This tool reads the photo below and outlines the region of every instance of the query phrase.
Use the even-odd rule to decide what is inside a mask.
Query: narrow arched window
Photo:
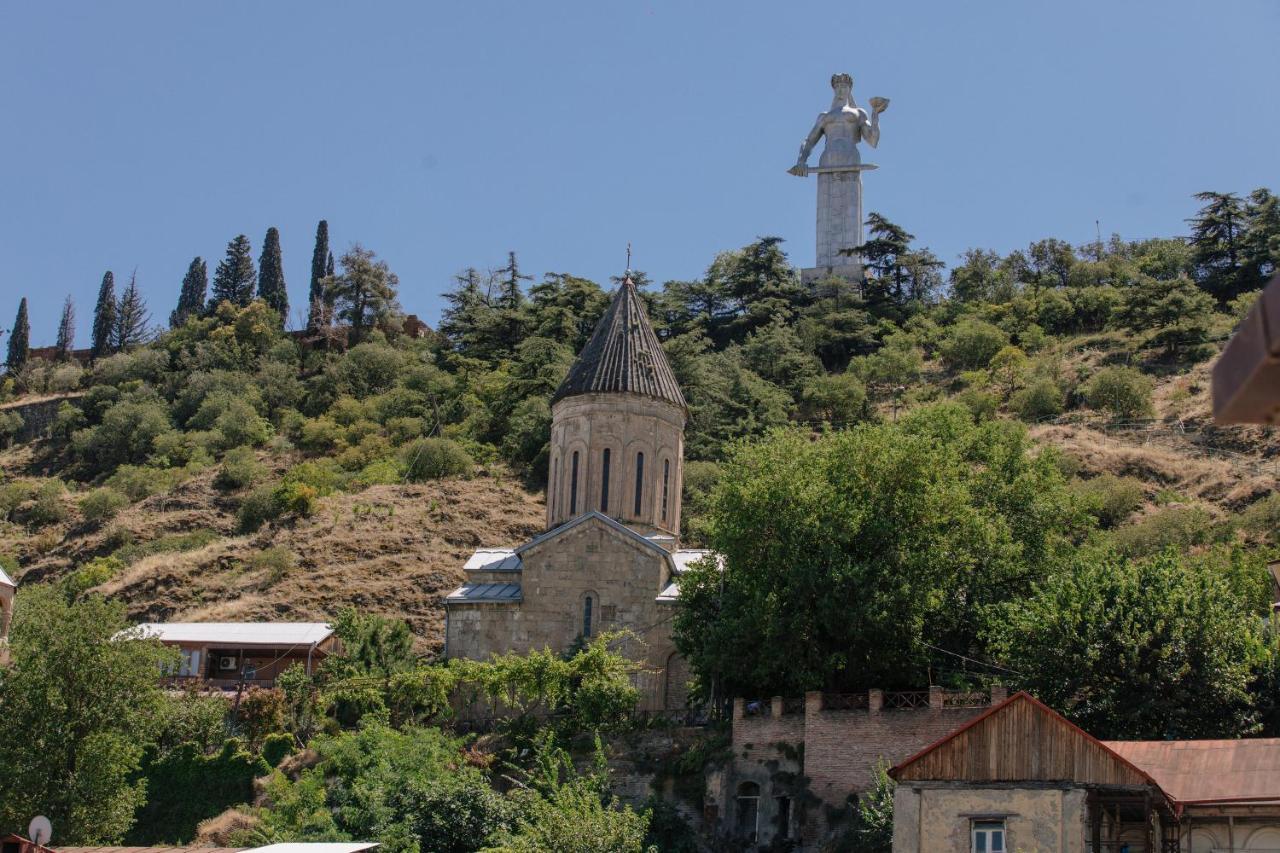
[[[590,638],[592,630],[593,602],[593,597],[589,595],[584,598],[583,609],[583,624],[582,633],[584,638]]]
[[[665,459],[663,465],[662,491],[661,502],[661,517],[664,522],[667,520],[668,514],[669,481],[670,467],[670,459]]]
[[[571,468],[570,499],[570,507],[569,512],[570,516],[576,515],[579,465],[579,451],[574,451],[572,455]]]
[[[560,478],[559,461],[557,456],[553,456],[551,464],[551,478],[549,499],[551,515],[552,519],[556,518],[559,501],[558,487],[560,482]]]
[[[643,452],[638,452],[636,459],[636,474],[634,500],[634,515],[639,516],[642,511],[643,481],[644,471],[644,456]]]
[[[601,491],[600,510],[603,514],[608,512],[611,451],[609,448],[604,448],[602,456],[602,476]]]

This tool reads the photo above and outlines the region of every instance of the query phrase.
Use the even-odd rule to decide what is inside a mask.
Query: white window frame
[[[1007,853],[1008,849],[1007,840],[1007,825],[1005,820],[1001,818],[989,818],[985,819],[974,819],[971,823],[971,845],[970,850],[974,853]],[[981,835],[983,842],[980,849],[979,845],[979,839]],[[999,847],[992,845],[998,839]]]

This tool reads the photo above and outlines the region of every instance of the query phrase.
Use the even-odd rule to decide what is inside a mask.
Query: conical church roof
[[[593,393],[631,393],[665,400],[685,409],[687,405],[671,367],[648,319],[645,308],[631,279],[628,275],[618,288],[609,307],[598,323],[591,337],[552,398],[553,403],[567,397]]]

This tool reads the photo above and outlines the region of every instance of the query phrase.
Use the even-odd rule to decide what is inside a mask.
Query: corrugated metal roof
[[[206,643],[238,645],[310,646],[322,642],[333,634],[333,629],[325,623],[253,622],[231,623],[145,623],[135,627],[142,629],[143,636],[159,638],[162,642],[187,643]]]
[[[521,561],[512,548],[488,548],[476,550],[463,566],[465,571],[519,572],[521,568]]]
[[[16,584],[4,570],[3,568],[0,568],[0,584],[6,585],[11,587],[16,588]]]
[[[381,846],[376,842],[314,842],[306,843],[291,842],[287,843],[277,843],[255,848],[253,853],[318,853],[357,853]]]
[[[672,556],[676,573],[683,573],[694,563],[710,555],[714,556],[720,569],[723,570],[724,564],[723,557],[708,549],[681,549],[673,552]]]
[[[649,322],[644,304],[628,275],[619,286],[610,305],[598,323],[591,337],[552,398],[552,403],[567,397],[591,393],[631,393],[665,400],[687,410],[687,404],[664,352]]]
[[[1150,741],[1106,741],[1105,745],[1150,775],[1171,798],[1180,802],[1280,799],[1280,737],[1231,740]]]
[[[447,602],[475,603],[482,602],[515,603],[522,601],[522,589],[519,583],[467,583],[450,593],[446,598]]]
[[[679,597],[679,593],[678,582],[673,580],[657,597],[656,600],[662,602],[670,602],[677,601]]]

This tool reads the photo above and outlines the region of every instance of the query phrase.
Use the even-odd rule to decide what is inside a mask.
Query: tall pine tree
[[[23,297],[20,303],[8,343],[8,347],[6,363],[8,370],[12,373],[21,369],[26,363],[29,357],[30,328],[29,324],[27,299]]]
[[[124,351],[145,342],[149,333],[150,318],[145,302],[137,288],[135,271],[131,276],[129,284],[123,292],[116,309],[115,327],[112,335],[114,348],[118,351]]]
[[[282,326],[287,321],[289,305],[282,264],[282,256],[278,229],[270,226],[266,233],[259,262],[258,283],[258,296],[279,315]]]
[[[219,264],[214,274],[212,300],[214,306],[225,300],[242,307],[252,302],[257,277],[251,253],[250,240],[243,234],[238,236],[228,243],[225,257]]]
[[[74,304],[69,294],[65,299],[60,318],[55,347],[58,360],[65,361],[70,359],[74,349],[75,327],[75,313]]]
[[[332,263],[330,251],[327,220],[320,220],[317,227],[311,267],[311,273],[308,299],[309,307],[308,329],[313,330],[328,317],[328,313],[321,307],[321,303],[326,301],[324,279],[332,274]]]
[[[113,273],[107,270],[102,280],[94,312],[92,331],[92,347],[91,354],[94,359],[111,354],[113,350],[113,336],[115,329],[117,303],[116,302]]]
[[[208,283],[207,266],[201,257],[197,256],[191,262],[183,280],[177,307],[170,317],[170,327],[177,328],[183,325],[190,316],[197,316],[204,310]]]
[[[1192,227],[1191,243],[1197,283],[1224,304],[1248,288],[1242,281],[1242,238],[1245,227],[1245,210],[1242,200],[1233,193],[1200,192],[1196,194],[1196,198],[1204,203],[1197,217],[1190,220]]]

